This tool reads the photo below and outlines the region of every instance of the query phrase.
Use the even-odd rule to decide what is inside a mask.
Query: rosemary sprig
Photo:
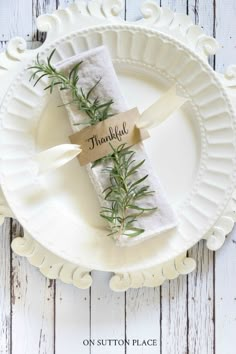
[[[52,58],[55,52],[55,48],[47,59],[46,63],[40,62],[39,55],[37,57],[35,64],[28,69],[34,70],[34,71],[30,78],[30,81],[35,79],[34,86],[36,86],[40,80],[46,77],[50,80],[49,85],[43,90],[49,90],[51,94],[57,86],[60,90],[70,90],[72,97],[72,101],[67,104],[77,104],[78,110],[82,111],[86,113],[91,120],[82,124],[94,125],[112,116],[110,112],[110,108],[113,103],[112,99],[106,102],[101,102],[97,97],[92,99],[92,94],[99,83],[100,83],[101,79],[97,81],[93,87],[86,93],[84,92],[82,88],[78,88],[79,75],[78,74],[82,61],[75,65],[67,75],[61,72],[59,72],[51,65]],[[78,125],[82,123],[78,123],[74,125]]]
[[[110,182],[110,186],[104,190],[104,198],[109,203],[108,207],[102,207],[100,215],[109,222],[111,229],[110,235],[115,235],[116,239],[123,235],[131,237],[136,237],[146,230],[134,226],[137,218],[146,212],[150,212],[158,208],[144,208],[136,204],[139,200],[153,194],[148,185],[143,185],[143,182],[147,179],[148,175],[134,181],[134,176],[146,160],[137,163],[134,158],[135,152],[123,144],[116,149],[112,147],[112,153],[105,157],[96,161],[92,166],[94,166],[102,161],[107,162],[108,166],[104,169],[104,173],[109,173]],[[113,101],[101,102],[97,97],[92,98],[94,90],[100,84],[101,79],[97,81],[93,87],[86,93],[82,89],[78,87],[79,77],[79,71],[82,61],[75,65],[67,75],[62,72],[58,72],[52,65],[51,61],[55,52],[55,48],[47,59],[46,63],[40,61],[39,55],[34,65],[29,68],[34,71],[29,80],[35,80],[34,87],[46,76],[49,80],[49,85],[44,88],[52,93],[56,87],[60,90],[67,90],[71,91],[72,101],[67,104],[76,104],[78,109],[88,115],[89,121],[82,124],[94,125],[112,116],[110,111]]]
[[[117,148],[112,147],[112,154],[107,157],[108,165],[104,170],[104,172],[109,174],[110,182],[110,186],[103,191],[105,200],[110,203],[110,206],[102,208],[100,215],[110,223],[111,227],[111,233],[108,235],[115,235],[117,239],[122,235],[125,235],[131,237],[136,237],[145,231],[143,228],[134,227],[138,217],[144,213],[156,210],[158,208],[145,208],[136,203],[145,197],[153,195],[154,191],[150,191],[150,187],[142,183],[147,179],[148,175],[147,175],[135,180],[134,176],[145,161],[136,162],[135,158],[135,152],[130,149],[125,147],[125,144],[122,144]]]

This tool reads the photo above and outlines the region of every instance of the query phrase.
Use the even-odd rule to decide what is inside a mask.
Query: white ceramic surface
[[[2,187],[9,204],[26,230],[47,249],[62,257],[87,268],[112,271],[135,270],[156,265],[169,260],[185,251],[204,236],[213,226],[229,202],[235,185],[235,124],[231,107],[221,84],[210,67],[183,45],[167,36],[152,30],[132,25],[107,25],[78,32],[52,44],[41,52],[42,56],[48,55],[53,48],[57,48],[54,59],[60,60],[83,50],[105,43],[110,51],[123,88],[131,107],[135,105],[142,111],[155,101],[159,94],[175,83],[190,100],[183,111],[177,113],[152,133],[152,137],[145,145],[155,168],[179,217],[179,226],[177,231],[173,230],[141,245],[126,250],[116,247],[113,241],[108,237],[99,216],[99,206],[95,195],[83,168],[75,161],[41,178],[36,177],[33,157],[35,153],[55,145],[68,142],[70,130],[65,111],[57,107],[60,102],[58,95],[44,95],[44,82],[35,88],[28,82],[28,72],[23,72],[11,87],[2,105],[1,114]]]

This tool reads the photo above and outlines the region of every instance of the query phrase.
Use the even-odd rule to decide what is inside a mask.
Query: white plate
[[[2,158],[1,179],[3,191],[12,210],[26,230],[40,243],[55,254],[73,263],[92,269],[121,272],[147,268],[167,261],[187,250],[203,237],[212,227],[224,210],[232,195],[235,185],[236,156],[235,139],[235,121],[229,101],[221,84],[210,67],[186,47],[173,39],[156,31],[133,25],[106,25],[80,31],[51,44],[41,54],[47,56],[56,47],[55,60],[61,60],[83,50],[103,44],[109,48],[123,89],[131,106],[137,105],[141,111],[154,101],[159,94],[175,83],[188,96],[190,101],[183,111],[178,112],[162,125],[152,132],[152,137],[145,144],[151,160],[179,217],[179,228],[131,248],[117,248],[112,239],[108,238],[99,214],[99,205],[84,169],[80,167],[77,161],[73,161],[63,168],[41,178],[37,177],[33,157],[36,152],[58,144],[67,142],[70,129],[65,110],[57,107],[60,102],[59,96],[44,95],[42,83],[34,89],[28,81],[29,73],[23,72],[8,91],[1,109],[1,134],[0,145]]]

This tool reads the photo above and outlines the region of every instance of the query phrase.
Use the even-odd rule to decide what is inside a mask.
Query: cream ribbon
[[[81,150],[79,145],[73,144],[62,144],[49,149],[39,153],[36,156],[36,161],[38,165],[38,175],[41,175],[64,165],[76,157],[82,150]]]
[[[139,121],[136,125],[139,129],[148,129],[153,128],[162,123],[166,119],[175,111],[181,107],[187,100],[186,98],[181,96],[177,95],[176,90],[176,86],[172,86],[167,92],[160,96],[160,98],[152,105],[148,109],[143,112]],[[38,175],[41,175],[64,165],[76,157],[82,151],[79,145],[73,144],[62,144],[49,149],[39,153],[36,157],[36,161],[38,165]]]
[[[139,121],[136,125],[138,129],[148,129],[153,128],[160,124],[170,116],[174,112],[178,110],[187,100],[186,98],[181,96],[177,95],[176,91],[176,87],[174,84],[168,91],[161,95],[159,99],[147,109],[143,112]]]

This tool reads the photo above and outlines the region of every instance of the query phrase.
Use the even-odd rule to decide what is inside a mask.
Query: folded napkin
[[[82,88],[85,93],[89,91],[96,83],[100,78],[101,80],[93,92],[93,98],[98,97],[103,102],[107,102],[110,98],[114,102],[110,109],[113,114],[128,111],[128,106],[121,92],[116,74],[114,70],[110,56],[106,47],[101,46],[79,54],[56,64],[57,71],[68,72],[78,63],[82,61],[79,71],[79,76],[78,87]],[[170,229],[177,225],[177,219],[171,207],[166,198],[165,194],[158,178],[154,172],[145,151],[142,142],[132,147],[132,150],[136,152],[135,159],[138,162],[144,160],[146,161],[140,168],[135,176],[135,180],[140,178],[148,174],[148,179],[144,182],[150,186],[150,191],[156,191],[153,195],[144,198],[140,200],[140,206],[147,208],[157,207],[157,210],[146,213],[138,217],[134,227],[143,228],[145,231],[137,237],[131,237],[123,235],[116,239],[116,243],[121,246],[129,246],[134,245]],[[86,169],[93,184],[102,206],[108,206],[109,202],[105,201],[103,192],[110,184],[108,175],[102,172],[104,168],[104,161],[92,168],[92,164],[86,165]],[[89,121],[85,113],[79,111],[75,104],[66,104],[72,100],[69,90],[60,91],[61,96],[69,115],[72,129],[74,133],[84,128],[84,125],[73,125],[78,122]]]

